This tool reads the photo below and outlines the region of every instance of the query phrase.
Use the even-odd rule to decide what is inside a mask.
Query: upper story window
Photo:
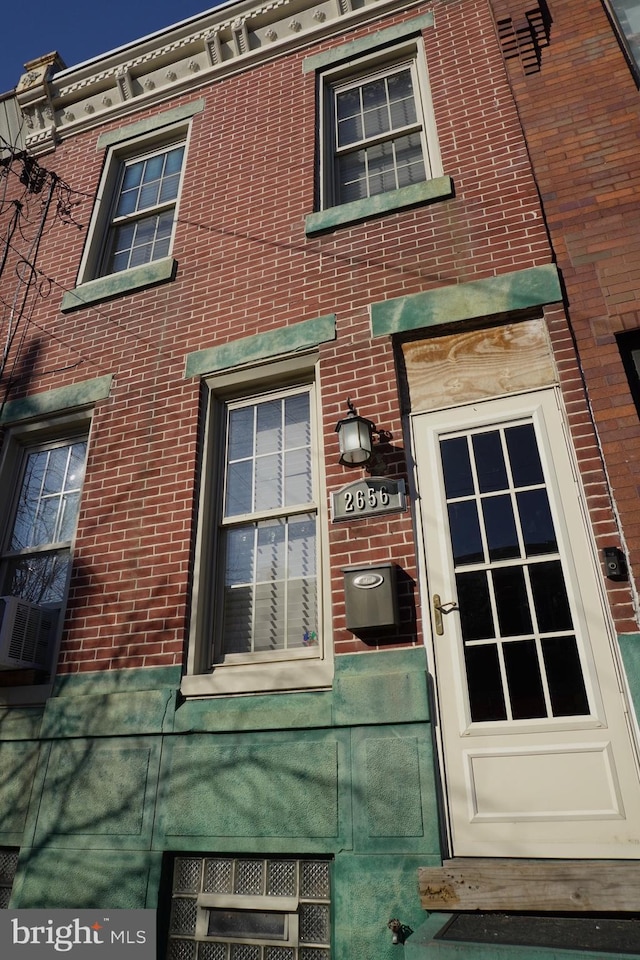
[[[166,257],[169,253],[173,232],[185,147],[180,143],[142,157],[129,158],[120,163],[119,177],[100,274],[111,274]]]
[[[320,74],[323,106],[321,121],[321,168],[320,189],[322,209],[388,194],[422,183],[442,174],[422,43],[414,40],[393,50],[365,57]]]
[[[305,217],[305,232],[308,236],[409,207],[451,199],[454,193],[452,180],[443,170],[428,77],[423,30],[433,25],[433,15],[428,13],[307,57],[302,70],[316,74],[318,95],[318,167],[315,209]]]
[[[197,100],[124,126],[106,131],[97,138],[97,151],[105,151],[105,161],[75,287],[65,293],[61,306],[62,312],[72,311],[90,304],[173,280],[178,265],[172,256],[180,196],[184,179],[191,120],[204,109],[204,100]]]
[[[426,180],[429,174],[428,155],[414,60],[378,73],[337,83],[330,88],[330,102],[334,156],[333,175],[333,200],[338,204],[369,197]]]

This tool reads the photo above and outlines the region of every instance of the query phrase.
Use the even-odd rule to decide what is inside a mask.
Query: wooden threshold
[[[459,911],[604,912],[640,912],[640,861],[582,860],[527,860],[504,858],[454,858],[444,862],[441,868],[419,868],[419,889],[422,906],[425,910],[454,912]]]

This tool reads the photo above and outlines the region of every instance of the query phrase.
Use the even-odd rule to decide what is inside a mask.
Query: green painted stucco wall
[[[385,923],[398,912],[415,926],[424,918],[417,896],[417,867],[441,862],[424,650],[406,649],[337,658],[332,690],[246,697],[179,701],[179,670],[144,670],[61,677],[43,708],[7,711],[0,723],[0,759],[4,760],[0,782],[0,844],[22,848],[11,906],[18,908],[53,906],[114,908],[156,906],[164,851],[311,855],[315,853],[333,856],[334,959],[397,957]]]
[[[420,906],[417,884],[418,867],[440,864],[439,827],[425,656],[421,648],[337,657],[332,690],[246,697],[179,701],[180,670],[167,668],[78,675],[60,678],[45,706],[7,709],[0,716],[0,845],[22,848],[11,904],[16,908],[53,906],[114,908],[157,907],[164,852],[184,851],[243,854],[328,855],[332,857],[334,960],[395,960],[404,955],[409,960],[482,960],[503,956],[512,960],[593,960],[594,954],[577,951],[446,942],[435,938],[447,915],[425,913]],[[620,637],[632,694],[640,703],[640,636]],[[392,944],[386,921],[396,916],[415,931],[403,948]]]

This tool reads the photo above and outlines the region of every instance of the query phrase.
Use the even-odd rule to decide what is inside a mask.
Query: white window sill
[[[333,662],[312,660],[251,664],[218,665],[211,673],[184,676],[181,683],[181,694],[186,697],[232,696],[241,694],[279,692],[299,690],[325,689],[331,686],[333,678]]]

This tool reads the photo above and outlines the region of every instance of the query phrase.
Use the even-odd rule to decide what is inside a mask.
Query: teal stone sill
[[[169,256],[153,262],[107,276],[98,278],[79,285],[64,295],[60,309],[64,313],[125,294],[171,280],[175,277],[178,262]]]
[[[308,236],[347,224],[357,222],[368,218],[422,204],[450,198],[455,194],[451,177],[444,176],[364,199],[336,206],[308,215],[305,220],[305,231]]]

